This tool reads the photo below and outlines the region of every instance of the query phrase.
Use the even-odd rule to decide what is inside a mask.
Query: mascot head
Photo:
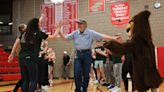
[[[133,17],[133,26],[131,28],[132,40],[140,40],[138,39],[142,40],[140,39],[147,41],[151,40],[151,31],[149,21],[149,17],[151,13],[149,11],[145,10],[146,11],[143,11]]]

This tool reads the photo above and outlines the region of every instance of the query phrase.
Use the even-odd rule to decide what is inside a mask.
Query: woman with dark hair
[[[152,41],[152,37],[151,32],[149,21],[150,12],[146,10],[141,12],[135,16],[134,17],[133,19],[134,23],[130,30],[131,34],[131,38],[132,37],[130,41],[124,43],[120,43],[115,41],[108,42],[104,44],[105,47],[111,51],[112,51],[112,53],[117,55],[129,53],[132,53],[133,60],[132,61],[132,68],[133,74],[132,78],[134,83],[134,89],[138,90],[138,92],[144,92],[150,89],[153,91],[151,92],[157,92],[157,88],[159,87],[162,82],[162,80],[156,67],[155,54],[154,45]]]
[[[22,76],[24,80],[22,88],[22,92],[34,92],[37,86],[38,70],[38,68],[37,64],[40,48],[41,42],[43,39],[50,40],[52,39],[53,40],[57,35],[61,28],[61,22],[57,25],[55,33],[52,35],[48,35],[41,31],[40,26],[42,19],[42,17],[39,18],[41,19],[35,18],[34,18],[31,20],[29,22],[27,26],[26,32],[23,34],[18,38],[17,38],[15,43],[13,47],[13,49],[9,57],[9,61],[11,61],[13,57],[14,52],[15,52],[16,48],[20,43],[21,47],[21,50],[19,54],[19,59],[21,71]]]

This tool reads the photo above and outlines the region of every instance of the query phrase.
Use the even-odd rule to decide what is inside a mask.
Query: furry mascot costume
[[[132,79],[134,83],[134,89],[135,89],[139,92],[144,92],[150,89],[152,89],[152,92],[156,92],[157,88],[159,87],[162,82],[162,80],[156,67],[155,54],[154,45],[152,41],[151,29],[150,28],[149,21],[149,17],[151,13],[148,11],[147,10],[140,12],[140,13],[133,17],[133,24],[131,27],[131,39],[129,42],[121,43],[114,41],[110,41],[105,43],[104,46],[106,48],[112,52],[112,54],[120,55],[121,54],[132,53],[133,59],[132,63],[133,67],[133,75]],[[153,91],[154,90],[156,91]]]

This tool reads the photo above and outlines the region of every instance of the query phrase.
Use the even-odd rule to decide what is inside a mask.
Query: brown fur
[[[152,41],[151,32],[149,21],[150,12],[148,11],[143,11],[136,15],[133,19],[134,23],[134,27],[132,31],[132,39],[128,42],[123,43],[119,43],[114,41],[108,42],[104,44],[105,47],[113,52],[113,53],[118,54],[132,53],[133,55],[133,63],[132,61],[133,69],[133,77],[132,77],[134,84],[134,88],[137,90],[141,91],[145,91],[151,88],[158,88],[162,82],[162,80],[156,67],[155,54],[154,45]]]

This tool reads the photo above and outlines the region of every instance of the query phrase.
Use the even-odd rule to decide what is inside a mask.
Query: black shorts
[[[48,61],[48,65],[53,66],[54,65],[53,61]]]

